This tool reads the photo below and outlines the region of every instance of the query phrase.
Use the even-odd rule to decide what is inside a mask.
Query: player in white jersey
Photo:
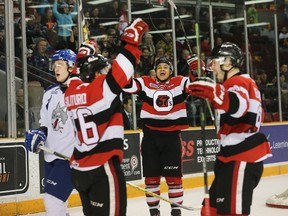
[[[70,157],[76,144],[73,128],[73,124],[69,116],[68,116],[66,107],[64,103],[64,93],[67,87],[66,83],[72,72],[75,65],[76,55],[73,51],[66,49],[68,50],[59,50],[52,56],[53,69],[58,83],[51,86],[44,93],[40,115],[40,128],[31,130],[25,133],[25,145],[28,150],[35,153],[39,153],[39,146],[45,144],[46,147],[54,151]],[[68,161],[46,152],[44,153],[45,165],[44,163],[45,172],[45,188],[44,203],[46,212],[46,216],[65,216],[67,211],[67,200],[73,189],[71,173],[71,169]]]

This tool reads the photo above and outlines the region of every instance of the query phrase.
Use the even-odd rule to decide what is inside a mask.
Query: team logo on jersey
[[[58,131],[62,132],[63,127],[68,119],[67,108],[65,106],[61,107],[60,104],[60,102],[59,101],[55,109],[53,110],[52,115],[52,127],[54,131]]]
[[[156,91],[153,97],[153,104],[156,111],[163,112],[170,111],[173,107],[173,96],[170,91],[166,90],[161,90],[163,91]]]

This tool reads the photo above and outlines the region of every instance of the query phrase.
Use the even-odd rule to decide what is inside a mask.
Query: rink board
[[[23,139],[12,140],[10,139],[0,139],[0,215],[9,215],[26,214],[44,211],[43,198],[43,155],[29,154],[25,151]],[[198,128],[192,128],[182,132],[183,156],[183,170],[184,176],[183,181],[183,185],[185,189],[203,186],[202,162],[203,158],[202,131]],[[288,123],[284,124],[267,124],[262,127],[262,132],[265,133],[269,140],[273,156],[265,161],[265,167],[263,176],[279,175],[288,173]],[[126,178],[126,180],[143,187],[140,148],[140,143],[143,135],[141,131],[126,131],[125,136],[124,145],[125,155],[121,166]],[[213,179],[213,164],[216,159],[216,155],[219,150],[217,143],[215,128],[207,127],[205,131],[206,145],[206,157],[209,174],[209,185]],[[77,206],[81,205],[79,197],[75,190],[69,198],[69,206]],[[130,198],[144,195],[142,192],[127,186],[128,197]],[[163,192],[167,191],[167,185],[163,181],[160,188]]]

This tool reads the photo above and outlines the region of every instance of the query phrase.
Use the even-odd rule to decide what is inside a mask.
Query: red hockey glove
[[[97,48],[97,42],[93,40],[88,40],[90,41],[86,41],[82,43],[80,47],[76,56],[76,62],[79,58],[80,59],[86,56],[96,54]]]
[[[193,81],[197,79],[198,77],[198,57],[196,55],[192,55],[194,56],[188,58],[187,61],[187,62],[189,66],[190,71],[189,76],[191,81]],[[205,72],[205,64],[203,60],[200,60],[200,64],[201,74],[202,76]]]
[[[72,74],[80,74],[80,69],[81,68],[77,67],[77,63],[79,66],[79,62],[81,62],[81,58],[82,59],[87,56],[90,55],[96,54],[97,48],[97,42],[93,40],[88,40],[90,41],[85,41],[81,44],[77,54],[76,57],[76,67],[73,68]]]
[[[125,28],[123,33],[121,36],[121,40],[124,41],[129,44],[137,45],[137,46],[141,44],[143,34],[147,32],[148,30],[148,24],[141,19],[142,18],[138,18],[132,22],[127,28]]]
[[[220,84],[217,84],[215,81],[208,77],[203,77],[197,79],[189,85],[190,95],[194,96],[195,97],[199,97],[208,100],[214,108],[227,110],[228,108],[228,97],[224,86]],[[226,101],[223,100],[225,99]]]

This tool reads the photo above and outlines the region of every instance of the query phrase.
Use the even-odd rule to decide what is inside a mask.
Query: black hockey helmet
[[[158,58],[155,63],[155,68],[154,66],[156,72],[157,66],[161,63],[165,63],[169,65],[171,72],[172,73],[174,69],[173,66],[172,61],[167,57],[163,56],[163,57]]]
[[[93,55],[89,55],[82,58],[81,58],[77,64],[77,68],[78,66],[80,69],[80,75],[81,79],[85,82],[91,82],[95,77],[95,72],[104,73],[108,72],[103,70],[103,69],[110,66],[108,59],[103,56],[99,54],[95,54]]]
[[[216,57],[230,57],[231,59],[232,66],[235,67],[239,68],[242,66],[243,62],[243,55],[241,50],[236,44],[229,42],[224,42],[219,49],[216,55]]]

